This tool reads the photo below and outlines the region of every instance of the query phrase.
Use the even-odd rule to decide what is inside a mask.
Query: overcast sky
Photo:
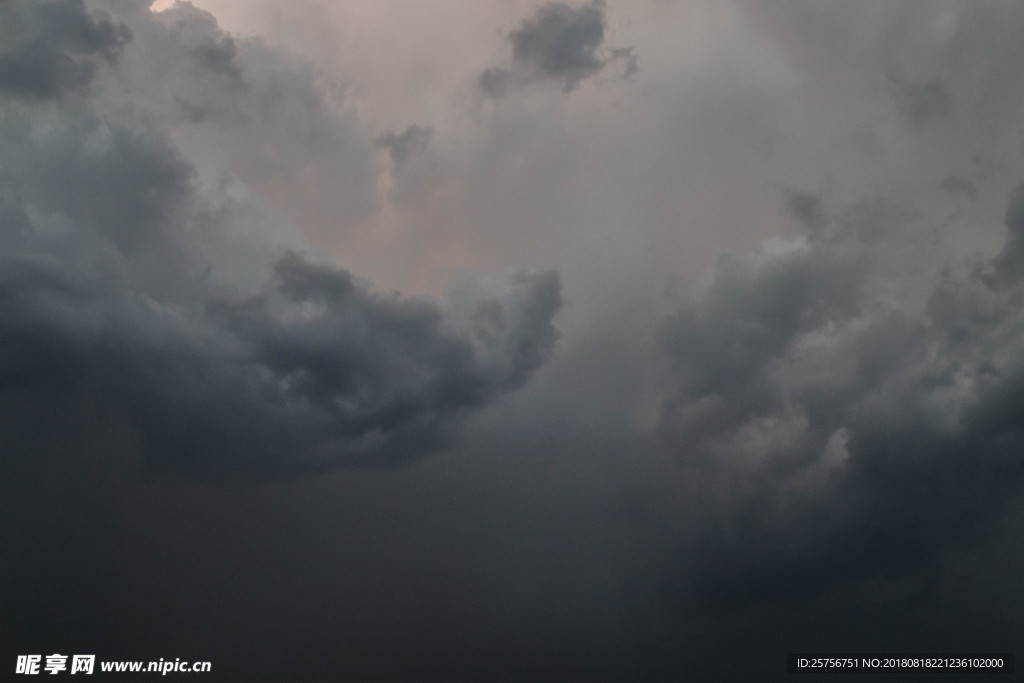
[[[787,651],[1010,652],[1024,640],[1024,198],[1024,6],[1008,1],[593,0],[566,4],[531,0],[197,0],[0,0],[0,608],[6,667],[20,654],[93,653],[100,659],[210,659],[216,679],[784,680]]]

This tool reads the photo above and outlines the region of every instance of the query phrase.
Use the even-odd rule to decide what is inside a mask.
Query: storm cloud
[[[131,40],[132,34],[124,24],[113,21],[107,16],[87,11],[82,0],[46,0],[39,2],[11,0],[0,5],[0,46],[0,91],[36,98],[54,98],[65,92],[81,92],[86,89],[104,63],[115,61],[126,44]]]
[[[250,221],[270,230],[274,218],[210,192],[199,171],[170,137],[161,116],[176,109],[157,100],[154,121],[112,109],[114,95],[98,96],[93,106],[40,109],[35,92],[24,92],[6,105],[0,142],[4,164],[2,283],[0,287],[0,382],[5,393],[81,391],[82,399],[107,406],[135,429],[147,458],[159,467],[199,476],[241,476],[319,468],[335,463],[379,465],[404,461],[435,448],[453,418],[521,385],[551,354],[557,336],[551,320],[560,305],[559,282],[554,273],[514,273],[504,280],[460,279],[447,303],[372,293],[371,285],[338,268],[312,261],[286,247],[288,240],[263,239]],[[260,79],[236,62],[234,43],[200,13],[182,6],[169,16],[171,32],[162,34],[183,61],[178,68],[236,81],[257,117],[276,106],[252,101],[248,93]],[[81,4],[44,6],[46,12],[75,11],[48,31],[64,41],[66,27],[85,29],[71,44],[114,50],[104,37],[130,34],[83,11]],[[211,107],[211,115],[228,115],[230,101]]]
[[[1008,652],[1022,642],[1024,547],[1024,151],[1023,8],[1008,2],[861,3],[821,0],[462,1],[341,3],[324,0],[52,0],[0,2],[0,546],[0,646],[10,667],[18,654],[96,653],[98,659],[208,659],[223,680],[785,680],[787,652]]]
[[[887,239],[860,222],[878,214],[853,211],[854,220],[805,221],[818,231],[791,240],[766,243],[755,254],[722,256],[695,299],[665,322],[661,341],[673,360],[678,391],[665,407],[661,430],[696,481],[703,481],[704,504],[718,510],[698,580],[705,598],[721,599],[736,591],[806,591],[865,568],[931,561],[940,549],[974,539],[985,522],[1018,487],[1024,474],[1021,387],[1024,353],[1019,334],[1023,293],[1018,284],[1021,188],[1015,190],[1006,213],[1007,238],[1003,251],[957,275],[947,271],[922,306],[912,307],[884,295],[889,275],[881,265]],[[799,201],[797,215],[806,220],[808,201]]]

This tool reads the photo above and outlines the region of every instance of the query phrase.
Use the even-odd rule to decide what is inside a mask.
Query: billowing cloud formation
[[[107,16],[86,12],[82,0],[43,0],[36,2],[10,0],[0,4],[0,90],[36,98],[52,98],[64,91],[82,91],[87,87],[102,64],[112,62],[131,38],[131,32],[121,23],[112,22]]]
[[[613,49],[610,59],[598,54],[605,37],[605,5],[603,0],[594,1],[575,8],[565,4],[550,2],[539,8],[535,16],[524,20],[519,28],[508,35],[513,48],[513,69],[493,68],[485,70],[480,78],[480,86],[486,94],[492,97],[500,97],[512,86],[535,81],[552,81],[560,83],[564,92],[571,92],[580,82],[602,70],[612,58],[626,61],[626,73],[631,74],[637,70],[635,54],[628,48]]]
[[[741,591],[761,593],[814,588],[843,575],[930,558],[941,548],[970,538],[1024,475],[1024,345],[1021,340],[1023,291],[1020,286],[1024,188],[1015,191],[1005,218],[1009,233],[1003,251],[960,276],[948,271],[922,306],[892,294],[893,277],[883,264],[900,217],[890,231],[877,231],[885,212],[859,210],[825,221],[818,197],[794,194],[790,207],[811,227],[807,236],[770,242],[752,256],[722,256],[702,291],[665,324],[662,340],[674,363],[678,392],[665,408],[662,432],[692,473],[696,491],[717,519],[703,534],[699,579],[703,596],[715,598]]]
[[[563,1],[572,11],[551,11],[545,0],[342,3],[325,0],[192,0],[151,14],[145,0],[86,0],[79,21],[132,35],[108,55],[65,37],[37,6],[74,10],[75,4],[0,2],[28,16],[60,54],[94,64],[87,80],[58,79],[49,96],[0,88],[0,545],[0,650],[18,653],[95,652],[101,657],[187,656],[211,660],[225,680],[478,679],[781,680],[788,650],[998,652],[1022,643],[1024,500],[1020,463],[1021,216],[1024,5],[1004,2],[858,3],[836,0]],[[407,467],[338,468],[315,477],[279,475],[337,464],[401,464],[438,447]],[[609,84],[640,55],[634,97]],[[558,270],[567,304],[552,327],[560,280],[517,267]],[[495,101],[479,85],[490,66],[507,93]],[[186,476],[138,476],[138,457]],[[29,35],[9,33],[1,48],[19,55]],[[450,274],[459,267],[511,274],[497,278]],[[258,486],[209,486],[245,476],[262,477]]]
[[[338,233],[347,231],[376,210],[373,137],[353,113],[343,82],[320,71],[305,60],[255,39],[244,39],[221,31],[214,16],[183,2],[153,16],[145,7],[120,15],[136,36],[137,49],[127,51],[122,60],[132,85],[142,93],[134,96],[162,123],[172,127],[173,140],[210,185],[234,176],[276,207],[289,204],[286,217],[298,224],[329,223]]]
[[[80,3],[23,4],[4,9],[44,23],[28,54],[43,50],[41,91],[6,84],[0,138],[0,392],[27,400],[73,394],[119,416],[151,462],[172,470],[211,477],[290,471],[336,464],[384,464],[408,460],[435,446],[452,419],[523,383],[551,354],[556,337],[551,318],[560,306],[559,281],[553,273],[520,273],[494,280],[466,276],[454,282],[446,303],[379,294],[347,272],[299,254],[304,240],[280,227],[275,217],[248,194],[242,181],[252,165],[236,161],[245,143],[255,140],[269,151],[321,144],[324,164],[356,164],[344,177],[360,177],[365,143],[347,141],[355,125],[336,114],[311,73],[297,80],[287,58],[256,42],[239,46],[204,13],[184,5],[158,16],[141,7],[123,17],[135,34],[148,37],[127,47],[122,65],[109,64],[109,73],[76,67],[65,52],[101,54],[110,63],[130,29],[84,11]],[[69,86],[80,93],[91,78],[93,95],[74,105],[38,100]],[[212,141],[202,131],[229,120],[234,135]],[[162,70],[165,87],[147,99],[149,69]],[[124,84],[139,101],[122,100]],[[207,142],[201,151],[190,134]]]

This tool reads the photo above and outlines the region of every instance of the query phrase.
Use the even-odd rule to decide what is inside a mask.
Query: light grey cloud
[[[639,60],[635,47],[626,47],[624,48],[612,48],[610,52],[610,61],[621,62],[622,66],[622,76],[627,79],[634,77],[640,71]]]
[[[262,40],[234,35],[222,29],[212,14],[185,2],[153,15],[144,5],[125,8],[114,2],[110,10],[131,29],[142,48],[126,51],[102,101],[95,104],[115,114],[133,99],[138,109],[169,128],[174,144],[183,151],[205,185],[212,186],[235,176],[288,221],[304,228],[311,223],[329,225],[331,230],[345,235],[378,209],[371,127],[356,116],[343,81],[296,55]],[[114,91],[127,85],[135,89],[134,94]]]

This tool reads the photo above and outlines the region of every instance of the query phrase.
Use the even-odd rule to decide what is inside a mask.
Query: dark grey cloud
[[[431,129],[415,125],[411,125],[402,132],[387,131],[376,139],[377,146],[386,149],[394,164],[400,164],[413,155],[423,152],[427,147],[433,134]]]
[[[393,25],[347,24],[335,35],[326,1],[232,3],[237,27],[263,12],[271,33],[264,42],[224,31],[208,13],[184,3],[152,16],[143,0],[87,0],[134,35],[113,60],[97,55],[89,86],[50,99],[0,92],[0,547],[0,662],[24,653],[95,652],[102,658],[208,658],[224,680],[445,679],[783,680],[787,650],[994,650],[1021,643],[1024,498],[1020,488],[1022,193],[1019,193],[1021,12],[1006,3],[878,4],[797,0],[716,5],[645,0],[606,7],[604,38],[590,56],[606,63],[559,100],[568,80],[516,59],[475,65],[454,58],[486,43],[492,11],[513,12],[505,2],[464,4],[479,21],[448,24],[437,55],[420,38],[389,51]],[[437,298],[404,298],[358,277],[437,283],[416,271],[467,262],[559,267],[567,304],[551,326],[562,293],[554,275],[529,271],[498,278],[461,275]],[[911,122],[909,99],[886,70],[917,84],[939,83],[956,107]],[[497,89],[540,95],[486,107],[457,88],[490,64]],[[615,31],[645,57],[636,98],[594,85],[630,70],[629,54],[610,46]],[[326,259],[291,222],[352,239]],[[308,37],[339,76],[274,47],[283,38],[301,53]],[[432,14],[378,11],[418,37]],[[682,305],[675,294],[722,249],[729,250]],[[425,154],[413,126],[427,112],[435,130]]]
[[[384,465],[408,461],[436,447],[456,418],[519,386],[551,355],[557,336],[551,320],[561,303],[559,279],[551,272],[520,272],[501,279],[459,277],[444,303],[379,294],[352,274],[288,250],[288,240],[260,236],[274,219],[218,193],[167,132],[167,123],[178,123],[177,109],[158,100],[145,117],[114,105],[117,92],[72,106],[59,105],[40,123],[34,92],[12,95],[0,126],[0,217],[0,392],[6,398],[73,395],[106,408],[123,420],[147,460],[158,467],[201,477],[247,476],[321,468],[334,464]],[[142,33],[184,45],[163,55],[214,80],[226,74],[248,82],[240,97],[254,107],[246,116],[272,115],[278,100],[259,99],[262,72],[239,67],[234,47],[203,14],[182,6],[168,16],[130,15]],[[414,146],[424,130],[412,127],[394,145]],[[195,50],[194,44],[219,46],[214,54]],[[261,123],[253,129],[269,131],[287,126]],[[235,99],[211,101],[224,112]],[[129,49],[167,47],[158,41]]]
[[[191,199],[193,169],[171,147],[165,139],[141,134],[123,126],[110,127],[94,119],[77,120],[69,118],[45,133],[20,115],[31,116],[31,112],[15,111],[5,118],[10,127],[1,144],[11,165],[7,170],[12,178],[20,178],[20,196],[23,201],[50,215],[58,215],[99,235],[125,252],[169,246],[164,238]],[[13,133],[22,127],[24,137]]]
[[[101,14],[86,10],[82,0],[8,0],[0,4],[0,92],[43,99],[56,97],[65,92],[82,92],[89,86],[101,65],[115,61],[133,35],[126,26]]]
[[[826,219],[822,196],[818,194],[794,190],[787,193],[785,197],[785,207],[788,212],[807,228],[814,229],[819,229],[824,226]]]
[[[852,222],[785,243],[769,244],[750,256],[723,256],[700,294],[666,323],[661,340],[674,362],[677,393],[664,409],[663,435],[702,489],[699,502],[713,510],[711,524],[698,534],[701,552],[694,593],[712,601],[820,589],[843,577],[932,561],[944,549],[978,539],[1001,503],[1016,494],[1024,475],[1021,380],[1024,372],[1024,350],[1018,334],[1023,293],[1018,286],[1022,190],[1015,191],[1006,216],[1008,235],[1003,252],[963,275],[944,274],[923,308],[895,304],[885,290],[886,270],[878,265],[892,237]],[[870,220],[874,212],[853,211],[856,220]]]
[[[205,21],[195,22],[199,24],[194,31],[194,44],[187,47],[188,51],[197,62],[200,69],[209,72],[221,73],[230,80],[241,81],[242,71],[237,60],[238,56],[236,42],[233,37],[218,30],[215,22],[204,17]],[[175,28],[183,32],[187,31],[190,27],[188,21],[182,20],[176,24]]]
[[[604,2],[597,1],[575,8],[559,3],[549,3],[541,7],[533,18],[525,20],[519,28],[511,33],[509,37],[513,47],[513,58],[516,62],[529,68],[539,77],[563,81],[565,91],[570,91],[583,79],[600,70],[605,63],[594,54],[604,40]]]
[[[556,337],[550,318],[561,303],[555,276],[519,274],[497,289],[501,296],[461,302],[468,307],[446,314],[433,303],[372,295],[347,273],[291,255],[280,260],[264,294],[240,300],[185,303],[153,299],[126,289],[110,291],[116,284],[69,276],[67,264],[5,258],[0,292],[3,370],[0,387],[5,393],[44,388],[59,392],[86,385],[89,399],[111,407],[135,429],[147,456],[161,467],[202,476],[230,476],[317,469],[334,464],[382,465],[410,460],[435,447],[451,419],[520,384],[549,356]],[[464,316],[471,324],[460,329],[453,316]]]
[[[908,120],[913,127],[920,127],[930,121],[943,118],[953,113],[954,109],[954,100],[952,95],[938,78],[922,83],[909,84],[900,89],[901,105]]]
[[[969,199],[976,199],[978,192],[978,188],[976,184],[967,178],[959,175],[950,175],[943,179],[939,187],[944,191],[952,195],[960,195]]]
[[[512,73],[506,69],[494,67],[486,69],[480,76],[479,83],[481,90],[490,97],[495,98],[500,98],[508,91],[512,77]]]
[[[1018,283],[1021,278],[1022,267],[1024,267],[1024,186],[1020,186],[1014,190],[1005,215],[1005,220],[1008,230],[1006,245],[1001,253],[993,260],[994,282]]]
[[[511,68],[491,67],[482,72],[479,81],[480,88],[490,97],[499,98],[511,88],[534,82],[548,81],[560,83],[564,92],[571,92],[584,80],[598,73],[614,60],[624,63],[623,71],[626,78],[634,75],[638,69],[635,51],[631,48],[612,48],[606,56],[602,50],[605,39],[605,5],[603,0],[594,0],[577,8],[561,3],[550,2],[540,7],[534,16],[523,20],[519,28],[511,32],[508,38],[513,50],[513,63]]]

